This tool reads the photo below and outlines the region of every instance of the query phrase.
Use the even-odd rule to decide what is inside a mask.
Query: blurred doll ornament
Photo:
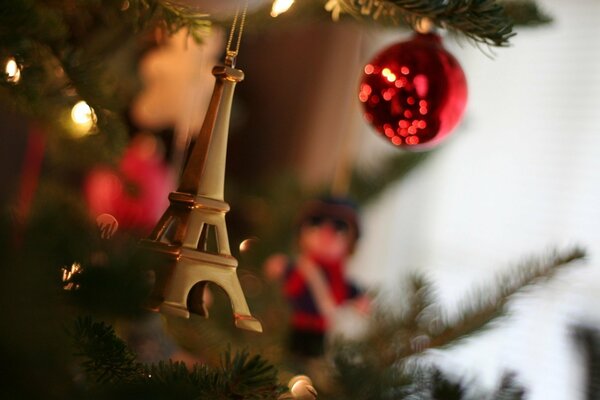
[[[358,288],[347,280],[345,274],[345,265],[355,246],[360,233],[356,207],[348,200],[337,198],[326,198],[309,202],[299,217],[297,242],[299,254],[295,260],[286,263],[280,255],[273,256],[265,266],[267,277],[273,278],[280,277],[282,281],[283,292],[289,303],[292,311],[290,341],[290,350],[293,354],[306,357],[318,357],[324,354],[324,340],[333,320],[337,309],[353,301],[365,308],[366,299]]]
[[[467,95],[467,86],[464,72],[455,57],[443,48],[441,37],[433,33],[417,33],[409,40],[395,44],[385,49],[377,55],[365,66],[359,89],[359,99],[363,106],[365,119],[385,138],[394,145],[409,150],[419,150],[431,148],[447,137],[460,121],[466,105]]]
[[[95,167],[87,176],[84,183],[84,195],[91,215],[95,218],[102,214],[109,214],[114,217],[120,226],[126,229],[146,231],[152,228],[168,204],[167,195],[174,185],[174,179],[171,172],[162,159],[159,143],[153,136],[142,134],[133,138],[125,152],[116,170],[107,166]]]

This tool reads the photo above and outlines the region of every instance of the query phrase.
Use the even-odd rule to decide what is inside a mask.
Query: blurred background
[[[528,385],[530,399],[566,399],[581,396],[582,379],[581,360],[568,339],[569,326],[578,321],[598,322],[597,295],[600,281],[597,267],[600,200],[597,155],[600,120],[595,110],[600,90],[599,75],[600,49],[589,41],[600,33],[593,22],[600,14],[599,3],[592,1],[542,1],[543,8],[556,14],[550,26],[520,30],[510,48],[494,50],[495,56],[488,58],[468,44],[447,40],[445,44],[464,66],[469,86],[469,97],[465,119],[454,134],[440,147],[439,151],[399,184],[393,185],[365,213],[365,237],[354,260],[353,272],[366,281],[384,285],[392,295],[404,272],[413,269],[424,269],[434,277],[440,296],[455,305],[475,286],[489,279],[519,257],[554,246],[577,243],[588,249],[588,265],[563,276],[551,284],[526,294],[514,302],[514,315],[499,327],[461,349],[442,356],[449,369],[465,371],[489,383],[493,372],[511,366]],[[376,164],[376,157],[370,158],[380,144],[371,142],[372,136],[365,132],[361,152],[365,164]]]

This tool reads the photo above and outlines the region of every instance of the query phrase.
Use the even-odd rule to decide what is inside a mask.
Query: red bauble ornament
[[[158,147],[157,140],[149,136],[141,135],[134,138],[125,152],[117,170],[102,166],[96,167],[90,171],[85,180],[83,189],[90,213],[94,218],[103,213],[112,215],[121,227],[146,232],[152,229],[168,205],[168,193],[174,188],[174,177],[162,160]]]
[[[360,83],[359,98],[365,108],[364,116],[381,134],[393,144],[407,149],[426,149],[434,146],[448,135],[461,119],[466,105],[467,93],[466,79],[462,69],[456,59],[443,48],[440,37],[435,34],[415,34],[410,40],[393,45],[380,52],[373,60],[364,67],[364,74]]]

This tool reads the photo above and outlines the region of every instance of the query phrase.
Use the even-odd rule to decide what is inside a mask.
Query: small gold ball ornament
[[[289,392],[286,393],[279,397],[279,400],[317,400],[317,392],[314,387],[312,380],[308,376],[304,375],[297,375],[290,380],[288,384]]]

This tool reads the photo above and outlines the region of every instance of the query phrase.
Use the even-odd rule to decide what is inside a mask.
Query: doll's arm
[[[323,273],[313,261],[306,257],[300,256],[298,260],[297,269],[304,278],[312,295],[319,312],[326,320],[330,320],[334,313],[336,308],[336,304],[329,285]]]

